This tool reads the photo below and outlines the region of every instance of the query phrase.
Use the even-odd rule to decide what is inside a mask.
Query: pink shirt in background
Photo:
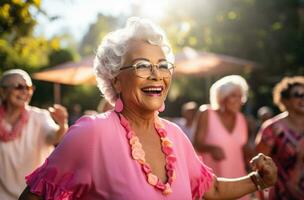
[[[246,145],[248,132],[247,131],[247,125],[244,117],[241,113],[237,113],[236,124],[231,133],[225,128],[220,119],[217,113],[213,109],[208,109],[208,125],[205,142],[207,144],[214,145],[222,148],[224,152],[226,157],[224,160],[218,161],[214,160],[209,153],[203,153],[202,155],[204,163],[208,166],[213,169],[214,174],[219,177],[232,178],[236,178],[247,175],[245,168],[243,153],[243,146]],[[242,199],[247,199],[247,197],[243,197]]]
[[[210,169],[203,164],[197,156],[190,142],[178,127],[174,124],[166,120],[162,120],[167,131],[168,137],[173,143],[174,153],[177,159],[175,167],[176,171],[176,179],[172,184],[172,193],[166,196],[152,186],[148,183],[140,165],[131,157],[130,146],[127,139],[125,130],[120,124],[119,118],[115,112],[111,111],[96,116],[84,117],[77,121],[75,125],[71,127],[60,144],[47,160],[43,166],[39,168],[27,177],[27,182],[33,193],[45,196],[46,199],[53,199],[60,200],[64,199],[103,200],[140,200],[144,199],[159,200],[190,200],[203,195],[206,190],[208,190],[212,182],[213,175]]]
[[[208,125],[205,142],[207,144],[214,145],[222,148],[225,154],[226,158],[221,161],[217,161],[213,159],[209,153],[203,153],[203,159],[205,164],[212,168],[215,174],[220,177],[235,178],[246,175],[245,165],[244,160],[242,147],[246,144],[247,140],[247,127],[246,122],[243,115],[240,113],[237,114],[236,124],[231,133],[225,128],[220,119],[217,113],[213,109],[208,109]]]

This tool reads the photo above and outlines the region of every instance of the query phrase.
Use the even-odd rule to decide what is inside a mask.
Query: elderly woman
[[[278,181],[275,186],[271,190],[269,199],[295,199],[300,200],[304,198],[304,124],[304,76],[299,76],[295,77],[286,77],[275,86],[273,94],[274,102],[280,109],[282,113],[265,122],[259,132],[256,140],[257,144],[257,150],[271,156],[274,160],[278,167]]]
[[[26,185],[24,177],[34,169],[41,165],[54,148],[52,144],[57,144],[60,138],[67,129],[67,115],[66,110],[62,106],[56,105],[52,108],[50,114],[48,111],[34,107],[28,105],[33,94],[34,90],[30,76],[25,71],[18,69],[15,69],[4,72],[0,80],[0,92],[1,96],[0,113],[0,200],[16,200],[23,190]],[[57,121],[57,125],[53,120]]]
[[[195,136],[194,145],[197,151],[203,154],[204,163],[213,169],[216,175],[228,178],[235,178],[246,174],[243,150],[244,145],[247,143],[247,124],[243,115],[240,111],[242,104],[246,102],[248,86],[245,80],[241,76],[235,75],[231,75],[223,78],[214,83],[210,89],[210,100],[211,106],[201,106]]]
[[[158,115],[164,108],[164,102],[169,89],[174,69],[172,52],[168,42],[162,30],[147,19],[130,18],[125,28],[118,30],[107,35],[104,39],[98,50],[94,64],[99,87],[107,100],[115,106],[114,110],[94,116],[84,117],[71,127],[63,140],[51,156],[46,160],[45,164],[32,173],[27,179],[28,186],[19,199],[37,199],[41,197],[45,199],[107,199],[112,200],[125,199],[160,199],[183,200],[200,198],[203,196],[208,199],[235,198],[254,191],[259,187],[264,188],[273,184],[276,179],[276,168],[271,159],[263,155],[257,157],[252,161],[256,171],[252,174],[233,180],[227,180],[216,177],[198,158],[190,142],[178,127],[167,120],[161,119]]]

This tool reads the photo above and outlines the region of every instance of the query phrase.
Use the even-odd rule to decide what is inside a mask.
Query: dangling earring
[[[165,109],[165,105],[164,101],[161,107],[160,107],[158,111],[161,112],[163,112]]]
[[[115,103],[115,109],[114,110],[119,113],[122,111],[124,106],[123,107],[123,103],[120,97],[120,95],[119,95]]]

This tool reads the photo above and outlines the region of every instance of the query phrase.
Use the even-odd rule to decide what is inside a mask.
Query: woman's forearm
[[[213,200],[228,199],[236,199],[241,197],[249,193],[251,193],[257,190],[257,189],[250,177],[250,175],[234,179],[218,178],[214,178],[213,185],[211,189],[207,192],[205,193],[204,198],[207,199]]]
[[[68,130],[68,126],[69,125],[65,124],[58,127],[60,128],[53,134],[48,136],[47,139],[47,143],[53,145],[55,145],[59,143],[63,136],[67,131]]]
[[[57,131],[53,142],[54,144],[58,144],[60,141],[62,137],[67,131],[69,127],[67,123],[63,123],[65,124],[60,125],[58,131]]]
[[[239,198],[245,195],[253,192],[257,190],[261,190],[274,185],[277,179],[277,168],[275,164],[271,158],[260,153],[251,159],[250,164],[252,168],[253,172],[246,176],[238,178],[233,179],[229,179],[221,178],[214,177],[212,185],[208,191],[203,195],[207,199],[234,199]]]

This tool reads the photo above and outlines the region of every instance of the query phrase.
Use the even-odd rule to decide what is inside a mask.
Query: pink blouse
[[[118,117],[115,112],[111,111],[99,115],[83,117],[79,120],[69,130],[60,144],[42,166],[26,177],[27,182],[32,192],[40,196],[44,196],[46,200],[52,199],[67,200],[72,199],[95,200],[126,200],[149,199],[158,200],[162,199],[171,200],[188,200],[200,197],[210,188],[213,177],[211,170],[202,163],[197,156],[190,142],[176,125],[166,120],[160,119],[166,128],[169,139],[173,142],[173,147],[176,158],[176,179],[172,184],[172,193],[166,196],[149,184],[139,164],[131,158],[130,149],[125,130],[121,125]]]

